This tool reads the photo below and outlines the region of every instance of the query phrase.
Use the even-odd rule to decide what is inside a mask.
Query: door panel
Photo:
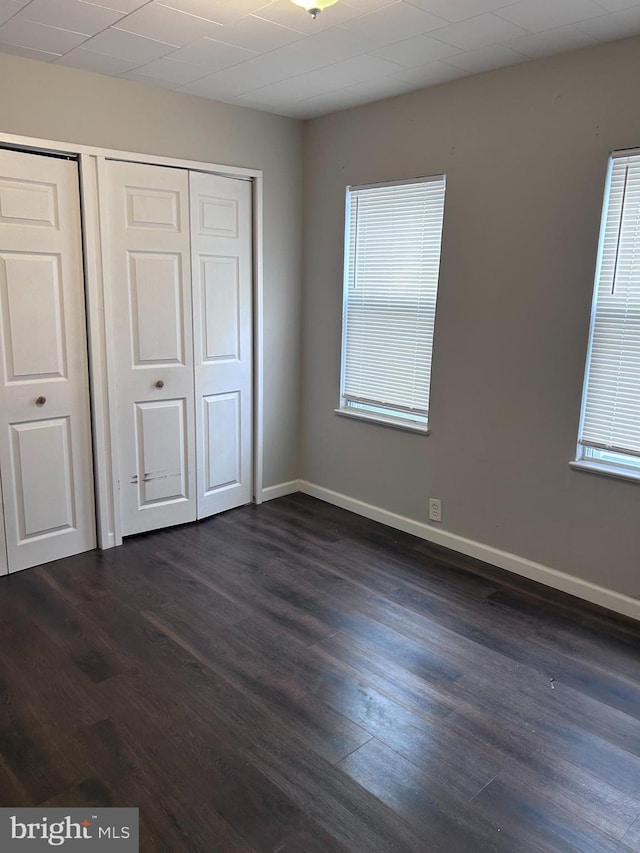
[[[146,230],[153,229],[162,229],[178,233],[182,231],[183,222],[181,216],[184,211],[184,207],[180,197],[181,189],[156,190],[150,187],[139,187],[127,186],[126,191],[126,223],[128,229],[141,228]]]
[[[60,256],[1,252],[0,257],[0,294],[4,330],[5,382],[35,381],[47,378],[67,378],[66,373],[63,320],[64,312],[59,260]]]
[[[72,444],[69,418],[57,418],[50,420],[42,420],[11,425],[13,480],[21,483],[21,499],[18,503],[18,544],[49,533],[75,528],[75,498],[72,476]],[[42,470],[47,470],[47,489],[43,489]]]
[[[252,498],[252,219],[251,183],[244,181],[196,172],[190,174],[193,288],[193,301],[196,320],[194,331],[197,456],[198,517],[202,518],[250,502]]]
[[[158,402],[138,403],[136,407],[136,429],[137,475],[140,485],[140,506],[146,507],[159,502],[182,502],[188,498],[187,423],[186,399],[166,400]]]
[[[0,224],[12,224],[58,228],[58,209],[57,188],[55,183],[30,180],[24,172],[14,180],[3,169],[3,173],[0,177]],[[3,157],[6,164],[9,158]]]
[[[241,324],[240,315],[240,276],[238,258],[211,257],[200,256],[200,268],[202,292],[203,343],[202,364],[223,360],[234,362],[240,361],[240,345]]]
[[[196,519],[194,398],[188,174],[179,169],[106,161],[101,193],[112,303],[117,399],[119,482],[123,536]]]
[[[129,253],[130,268],[129,272],[133,357],[133,367],[159,366],[172,364],[185,365],[183,329],[184,325],[183,309],[184,295],[180,254]]]
[[[80,215],[77,165],[73,162],[31,154],[0,150],[0,347],[2,359],[2,380],[0,390],[0,471],[2,475],[8,568],[13,571],[95,548],[95,528]]]
[[[219,489],[233,487],[241,482],[241,428],[240,395],[236,392],[207,396],[203,398],[205,419],[204,432],[206,438],[204,447],[205,457],[205,476],[204,493],[210,494]]]

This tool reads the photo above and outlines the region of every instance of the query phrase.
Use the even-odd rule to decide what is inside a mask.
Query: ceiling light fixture
[[[312,16],[315,19],[320,12],[324,9],[335,4],[339,0],[292,0],[293,3],[307,10]]]

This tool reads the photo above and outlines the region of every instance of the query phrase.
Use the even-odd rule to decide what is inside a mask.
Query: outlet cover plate
[[[435,498],[429,498],[429,520],[438,523],[442,522],[442,503],[441,499]]]

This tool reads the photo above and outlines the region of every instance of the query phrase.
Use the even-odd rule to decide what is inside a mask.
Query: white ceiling
[[[35,0],[0,0],[0,51],[142,82],[294,117],[307,118],[533,58],[640,33],[640,0],[419,0],[342,0],[315,19],[288,0]]]

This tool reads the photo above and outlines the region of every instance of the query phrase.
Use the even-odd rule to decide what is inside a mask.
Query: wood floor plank
[[[349,852],[326,832],[317,826],[312,832],[296,832],[285,839],[273,848],[273,853],[347,853]]]
[[[375,853],[402,853],[424,851],[424,840],[394,811],[352,780],[341,770],[319,758],[313,751],[293,749],[286,739],[271,738],[267,741],[259,737],[246,753],[249,760],[307,811],[314,821],[323,826],[347,850]]]
[[[533,729],[530,723],[504,712],[481,720],[479,714],[468,711],[454,714],[446,720],[452,737],[461,736],[481,741],[508,773],[533,788],[543,789],[567,810],[581,820],[588,820],[607,834],[619,839],[624,835],[634,818],[640,804],[638,788],[630,792],[622,791],[618,786],[618,778],[610,765],[602,768],[585,767],[565,742],[547,742],[543,732]]]
[[[143,752],[153,755],[158,744],[162,743],[162,769],[154,771],[165,788],[175,787],[180,788],[182,809],[191,808],[189,800],[190,792],[199,790],[202,807],[206,809],[210,822],[220,821],[253,849],[269,851],[284,839],[297,832],[303,833],[314,832],[315,828],[302,809],[291,801],[286,794],[244,758],[242,744],[235,731],[213,716],[207,721],[182,714],[177,718],[174,712],[160,714],[157,709],[145,709],[146,695],[127,691],[112,702],[114,724],[127,741],[136,743],[138,753]],[[122,697],[135,704],[136,713],[123,716],[117,709],[122,706]],[[219,835],[219,828],[211,827],[214,835]],[[188,729],[183,723],[189,719]]]
[[[465,751],[471,756],[481,743],[487,752],[494,750],[492,762],[513,769],[516,764],[522,774],[544,779],[546,785],[558,788],[556,797],[565,796],[576,810],[596,815],[593,821],[618,837],[626,829],[640,805],[640,788],[624,792],[616,785],[626,785],[625,775],[615,772],[617,752],[610,753],[608,742],[594,738],[593,758],[589,760],[589,741],[583,753],[575,750],[575,738],[563,730],[562,707],[568,707],[572,697],[552,689],[547,681],[539,677],[533,696],[521,696],[521,685],[532,678],[528,675],[515,676],[510,670],[502,676],[497,666],[494,681],[489,682],[481,676],[471,679],[468,675],[450,689],[449,697],[440,694],[439,702],[449,701],[450,714],[430,714],[432,721],[438,724],[440,737],[445,737],[448,730],[451,742],[466,744]],[[357,677],[370,678],[372,674],[385,669],[385,661],[379,661],[364,648],[340,635],[318,645],[317,650],[326,650],[329,655],[354,665]],[[637,778],[637,765],[632,756],[622,754],[622,765],[630,767],[632,786]],[[631,736],[639,733],[636,721],[626,717],[627,729]],[[553,697],[553,710],[544,702],[535,703],[536,698],[546,694]],[[576,697],[571,719],[579,719],[580,697]],[[604,748],[611,757],[607,764],[596,765]]]
[[[271,638],[251,624],[240,623],[233,628],[254,659],[264,660],[264,677],[271,685],[294,682],[307,696],[310,704],[327,706],[354,723],[369,736],[373,735],[410,760],[416,755],[423,756],[436,767],[444,785],[448,785],[463,797],[468,799],[485,785],[500,769],[480,744],[473,744],[460,737],[443,741],[439,714],[416,713],[397,702],[387,693],[380,692],[364,678],[355,678],[339,666],[333,666],[325,656],[318,653],[318,647],[293,649],[278,641],[277,632]],[[463,777],[459,772],[460,762],[464,757],[470,769]]]
[[[94,771],[116,794],[115,804],[138,807],[144,822],[144,831],[141,825],[141,850],[166,850],[171,849],[201,851],[209,849],[223,853],[250,853],[254,848],[243,839],[216,810],[211,801],[211,790],[209,786],[202,786],[202,780],[185,761],[175,754],[162,729],[152,725],[148,718],[137,725],[134,716],[116,721],[107,720],[86,729],[79,735],[91,753]]]
[[[342,761],[339,766],[359,784],[405,818],[425,840],[425,851],[453,853],[467,853],[471,851],[525,851],[530,848],[522,844],[521,836],[503,831],[488,819],[478,816],[477,810],[469,804],[469,798],[453,796],[449,788],[442,785],[439,770],[433,767],[428,755],[422,757],[417,749],[414,762],[409,762],[374,738]]]
[[[545,853],[623,853],[625,845],[597,830],[593,825],[577,820],[569,813],[545,796],[544,792],[521,784],[504,772],[482,790],[473,801],[474,806],[482,816],[490,820],[502,830],[511,834],[516,833],[520,844],[529,845]]]
[[[39,583],[28,574],[21,585],[20,595],[13,598],[14,615],[21,626],[34,622],[47,640],[59,647],[62,653],[87,677],[94,682],[100,682],[132,668],[135,662],[124,649],[116,647],[99,629],[84,618],[82,608],[72,604],[63,597],[53,594],[48,582],[51,575],[43,577],[44,583]]]
[[[100,719],[102,712],[92,696],[92,677],[79,665],[81,661],[61,642],[56,642],[31,616],[26,609],[19,616],[14,612],[15,621],[11,624],[5,622],[0,625],[0,681],[3,687],[4,700],[0,706],[0,725],[21,727],[24,716],[38,720],[39,724],[56,727],[67,734],[79,725]]]
[[[629,829],[622,839],[623,844],[630,850],[636,853],[640,850],[640,815],[638,818]]]
[[[322,660],[321,665],[342,668],[352,679],[363,680],[382,693],[417,714],[425,716],[429,719],[438,718],[443,719],[456,710],[447,690],[424,680],[407,669],[399,666],[390,667],[387,659],[371,654],[370,649],[342,633],[333,636],[314,646],[314,654]]]
[[[366,731],[330,706],[318,701],[291,678],[272,678],[267,664],[261,656],[250,651],[227,635],[224,643],[218,646],[217,654],[209,650],[208,642],[200,634],[198,638],[192,634],[193,624],[184,622],[169,624],[166,617],[153,617],[147,613],[147,618],[190,653],[197,653],[200,661],[231,683],[269,714],[273,721],[280,720],[280,724],[305,739],[322,755],[329,761],[335,762],[366,741],[370,736]],[[200,639],[199,649],[195,646]]]

